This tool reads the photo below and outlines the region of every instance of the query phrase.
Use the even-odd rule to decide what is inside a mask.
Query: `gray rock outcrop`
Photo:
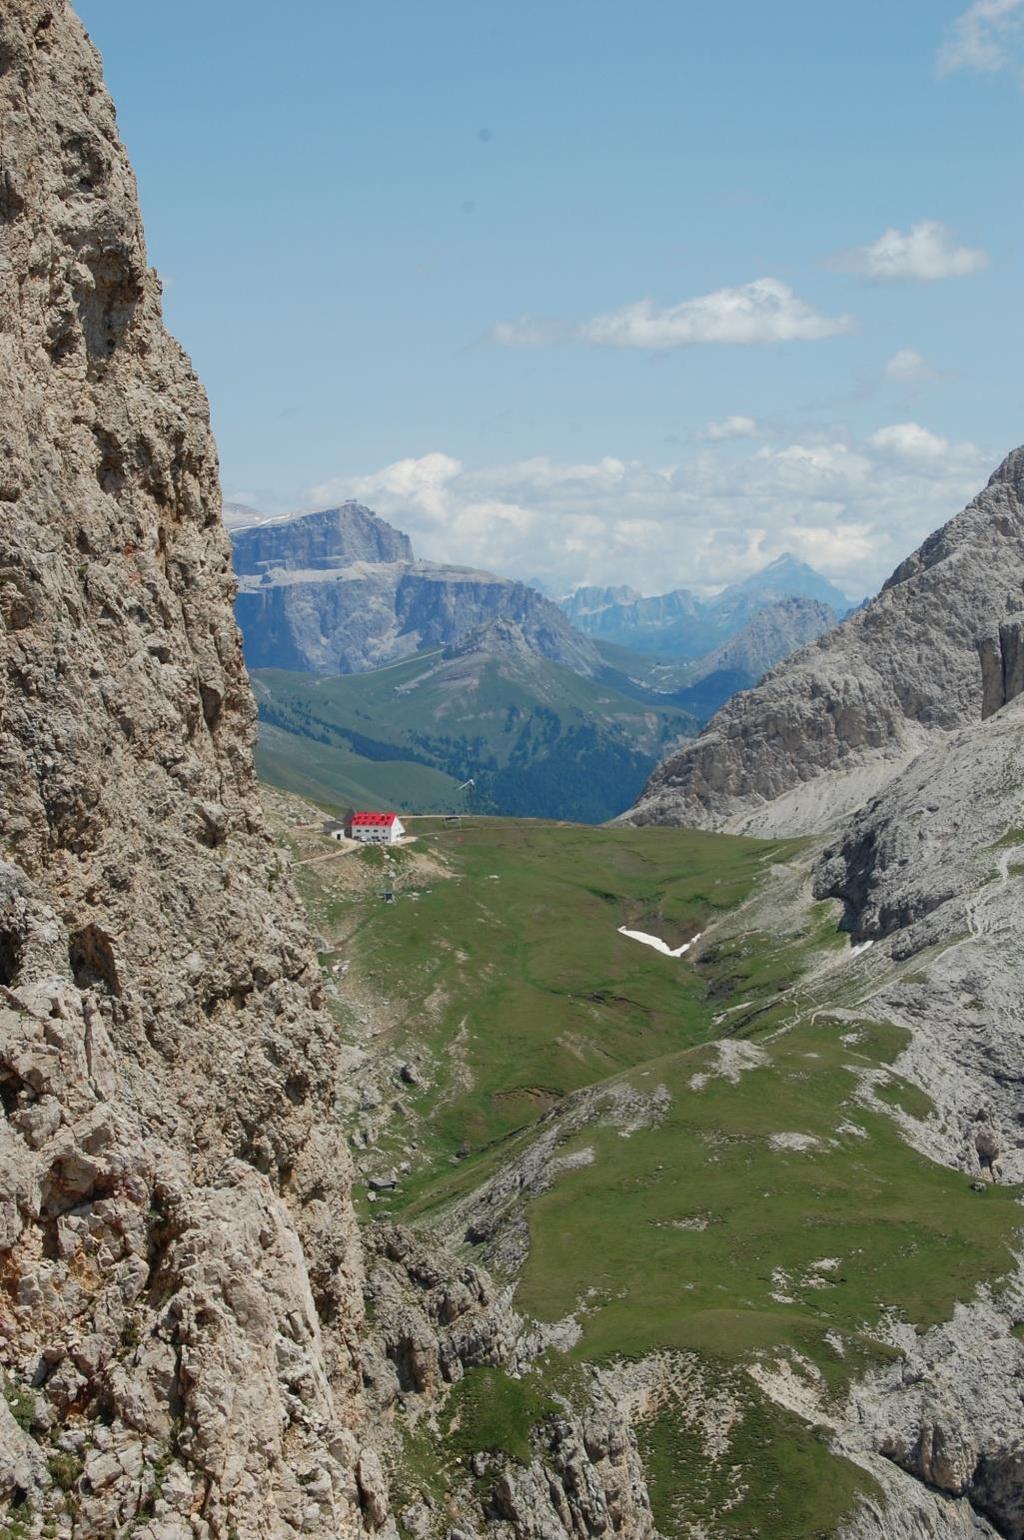
[[[445,648],[442,655],[445,660],[460,658],[545,658],[556,661],[582,675],[592,675],[601,669],[600,659],[591,643],[574,631],[560,618],[556,621],[548,610],[525,614],[521,620],[499,618],[462,634]]]
[[[925,1154],[963,1173],[975,1186],[981,1203],[990,1184],[1024,1179],[1024,1122],[1020,1094],[1024,1030],[1019,961],[1024,941],[1024,909],[1021,899],[1024,804],[1019,768],[1024,739],[1024,696],[987,720],[940,739],[860,811],[818,859],[814,876],[815,897],[841,899],[852,936],[875,944],[864,963],[877,982],[860,1000],[859,1011],[906,1029],[907,1041],[896,1068],[926,1093],[933,1109],[923,1120],[903,1118],[905,1136]],[[890,1540],[919,1533],[1024,1536],[1024,1346],[1017,1335],[1024,1311],[1018,1240],[1016,1269],[1007,1254],[1008,1276],[956,1306],[952,1319],[922,1332],[892,1321],[889,1338],[900,1358],[856,1383],[839,1430],[839,1445],[878,1474],[889,1500],[852,1526],[849,1535]]]
[[[145,1540],[354,1535],[389,1522],[370,1453],[361,1449],[360,1273],[345,1143],[331,1116],[336,1092],[334,1040],[304,919],[264,826],[251,761],[254,710],[231,610],[233,590],[206,399],[187,358],[162,327],[159,283],[148,266],[133,181],[95,51],[65,1],[8,0],[0,12],[0,380],[5,408],[0,436],[0,1137],[0,1502],[17,1534],[136,1535]]]
[[[754,833],[798,833],[820,828],[862,804],[929,743],[998,709],[1023,682],[1018,631],[1024,600],[1024,448],[1010,454],[977,497],[897,569],[876,598],[833,631],[780,665],[755,689],[730,700],[695,742],[660,766],[625,821],[636,824],[667,823]]]

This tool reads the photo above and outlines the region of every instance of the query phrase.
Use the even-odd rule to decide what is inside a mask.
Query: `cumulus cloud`
[[[369,475],[355,478],[335,478],[312,488],[309,495],[313,504],[322,508],[348,497],[376,506],[401,506],[414,511],[419,523],[446,525],[448,517],[447,485],[462,472],[462,464],[451,456],[436,452],[417,458],[406,458],[392,463]]]
[[[958,464],[968,465],[977,462],[978,452],[975,446],[968,442],[955,443],[935,434],[915,422],[906,422],[881,428],[871,435],[869,442],[874,449],[886,455],[911,462],[941,465],[948,468]]]
[[[782,281],[765,277],[737,287],[725,288],[663,308],[646,298],[573,326],[526,316],[514,322],[500,322],[491,330],[490,339],[500,345],[539,346],[562,340],[611,347],[660,350],[706,344],[752,345],[779,342],[819,340],[853,331],[856,324],[851,316],[832,317],[820,314]]]
[[[746,575],[788,549],[807,560],[855,597],[878,585],[923,538],[973,497],[990,469],[973,445],[950,441],[913,422],[882,427],[862,442],[838,432],[741,450],[710,440],[686,462],[662,467],[613,456],[571,464],[543,456],[473,468],[442,452],[396,462],[371,475],[337,480],[312,490],[312,506],[356,495],[411,536],[420,557],[475,566],[526,579],[539,572],[557,592],[582,583],[629,583],[648,593],[686,586],[707,592]]]
[[[579,339],[599,345],[638,348],[674,348],[706,343],[743,345],[828,338],[852,330],[855,324],[850,316],[830,317],[819,314],[782,281],[766,277],[738,287],[724,288],[661,310],[647,299],[590,320],[578,329]]]
[[[756,435],[759,426],[754,418],[742,415],[732,415],[720,420],[708,423],[699,436],[707,442],[715,442],[752,437]]]
[[[841,271],[849,272],[876,282],[915,281],[933,281],[974,274],[988,266],[989,258],[985,250],[957,245],[953,232],[938,220],[921,220],[905,233],[893,228],[888,229],[873,243],[839,254],[832,259],[832,265]]]
[[[960,70],[990,73],[1009,69],[1021,75],[1020,45],[1024,29],[1024,0],[975,0],[952,23],[937,55],[938,74],[945,76]]]
[[[939,374],[932,364],[918,350],[911,348],[902,348],[886,364],[884,373],[887,379],[904,383],[913,383],[937,379]]]

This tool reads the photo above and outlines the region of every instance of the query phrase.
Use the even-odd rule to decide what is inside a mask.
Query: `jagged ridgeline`
[[[727,704],[697,741],[661,765],[628,817],[633,823],[675,823],[756,833],[810,831],[859,806],[938,736],[991,715],[1024,688],[1024,647],[1021,640],[1024,603],[1024,449],[1009,454],[978,496],[899,566],[876,597],[835,629],[782,663],[756,689]]]

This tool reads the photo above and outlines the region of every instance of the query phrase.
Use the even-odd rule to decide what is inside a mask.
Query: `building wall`
[[[393,844],[405,834],[405,828],[397,818],[392,825],[351,826],[351,838],[364,843]]]

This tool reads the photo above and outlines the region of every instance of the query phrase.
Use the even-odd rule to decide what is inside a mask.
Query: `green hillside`
[[[602,822],[629,806],[670,744],[697,730],[694,714],[641,689],[583,677],[546,659],[531,655],[446,657],[436,650],[369,673],[325,678],[274,670],[260,670],[253,676],[261,717],[259,768],[264,780],[329,804],[360,802],[371,808],[397,805],[407,812],[456,811],[471,805],[476,811]],[[458,788],[471,778],[475,784],[467,793]]]
[[[596,829],[515,819],[414,820],[415,842],[396,851],[330,855],[321,834],[285,832],[309,915],[328,946],[323,965],[343,1041],[370,1045],[368,1073],[381,1081],[362,1106],[383,1109],[360,1161],[363,1174],[401,1172],[385,1207],[398,1220],[443,1231],[514,1283],[516,1308],[546,1323],[575,1314],[581,1334],[566,1353],[547,1353],[522,1390],[497,1369],[471,1373],[416,1468],[417,1487],[443,1502],[475,1437],[523,1458],[553,1396],[580,1394],[590,1367],[667,1352],[698,1368],[683,1399],[667,1398],[641,1427],[641,1444],[660,1533],[683,1540],[696,1522],[714,1540],[832,1536],[871,1478],[830,1451],[825,1421],[857,1374],[894,1356],[883,1324],[894,1317],[924,1328],[1008,1273],[1021,1193],[1008,1184],[974,1192],[968,1179],[910,1148],[902,1126],[931,1108],[894,1067],[907,1033],[858,1006],[865,982],[833,905],[806,900],[807,841],[765,842],[677,829]],[[734,1407],[724,1455],[710,1461],[688,1404],[695,1388]],[[786,1375],[821,1415],[805,1418],[763,1394],[750,1375]],[[705,932],[697,961],[666,956],[620,933],[623,924],[674,945]],[[415,1066],[397,1102],[391,1074],[402,1062]],[[557,1154],[549,1176],[536,1180],[537,1162],[544,1147]],[[502,1241],[518,1225],[528,1240],[521,1252]],[[363,1186],[364,1215],[382,1212]],[[385,879],[398,901],[379,902]]]
[[[398,807],[411,812],[443,811],[458,812],[469,809],[468,792],[460,791],[458,782],[451,776],[429,766],[397,758],[393,760],[370,760],[347,747],[344,738],[330,743],[286,731],[261,720],[256,753],[256,767],[261,780],[338,811],[352,804],[372,811]]]

